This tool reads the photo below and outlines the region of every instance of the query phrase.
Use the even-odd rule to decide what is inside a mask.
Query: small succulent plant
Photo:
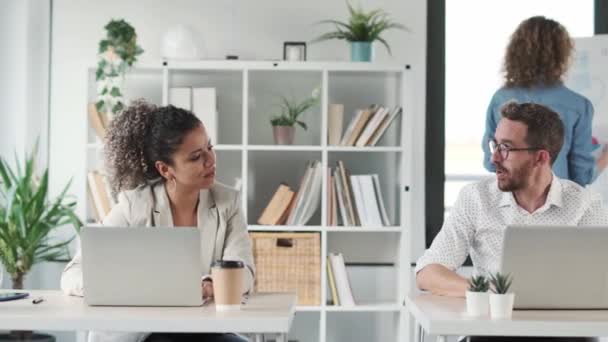
[[[473,276],[469,281],[469,291],[472,292],[486,292],[489,290],[490,284],[488,280],[485,276],[481,275],[477,276]]]
[[[512,276],[509,274],[501,274],[499,271],[495,274],[490,276],[490,282],[493,286],[493,292],[497,294],[506,294],[508,291],[512,283]]]

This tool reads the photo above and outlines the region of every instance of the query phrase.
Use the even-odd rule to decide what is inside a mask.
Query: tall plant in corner
[[[372,10],[368,12],[364,11],[360,6],[356,9],[347,1],[347,5],[350,16],[349,20],[346,22],[335,20],[324,20],[318,23],[334,25],[335,31],[328,32],[316,38],[312,42],[316,42],[334,39],[346,40],[351,43],[351,61],[372,61],[372,45],[374,41],[378,41],[384,45],[390,54],[392,54],[389,43],[381,36],[385,31],[391,29],[398,29],[408,31],[408,28],[401,24],[394,22],[386,12],[380,9]]]
[[[134,28],[124,20],[112,20],[104,27],[106,30],[106,38],[100,41],[99,46],[98,63],[96,72],[97,94],[96,108],[98,112],[107,114],[110,118],[115,115],[124,108],[122,85],[124,80],[124,75],[136,61],[138,56],[143,53],[143,49],[137,45],[137,36]]]
[[[68,261],[70,257],[67,245],[75,238],[61,239],[53,237],[53,232],[65,225],[70,225],[78,232],[82,224],[75,213],[76,201],[70,200],[66,194],[71,182],[67,184],[61,193],[54,200],[49,200],[48,181],[48,168],[44,170],[41,178],[37,177],[34,164],[37,147],[31,155],[26,157],[25,163],[21,167],[19,159],[15,157],[15,169],[11,168],[4,158],[0,156],[0,261],[11,278],[13,289],[22,289],[25,276],[35,264],[46,261]]]

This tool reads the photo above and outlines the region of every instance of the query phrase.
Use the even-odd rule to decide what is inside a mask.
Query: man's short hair
[[[501,109],[502,117],[507,119],[524,123],[527,127],[526,143],[531,147],[543,148],[549,152],[551,159],[551,164],[553,164],[562,148],[564,137],[564,125],[559,115],[549,108],[539,104],[531,103],[517,103],[512,101],[505,104]]]

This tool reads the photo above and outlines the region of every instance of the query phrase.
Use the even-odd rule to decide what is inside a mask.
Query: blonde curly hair
[[[173,166],[173,155],[178,148],[186,134],[203,124],[192,112],[172,106],[159,107],[140,99],[133,102],[111,121],[106,137],[105,148],[105,164],[109,177],[110,185],[114,194],[163,179],[155,166],[156,161],[161,161]]]
[[[534,16],[523,21],[512,35],[505,54],[503,69],[506,87],[523,87],[528,88],[537,84],[554,85],[562,82],[562,77],[568,69],[574,45],[565,27],[556,21],[542,16]]]

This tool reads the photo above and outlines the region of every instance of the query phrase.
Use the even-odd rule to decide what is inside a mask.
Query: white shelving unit
[[[414,179],[413,166],[415,162],[413,145],[424,141],[414,141],[416,136],[412,110],[409,66],[389,64],[334,62],[225,61],[165,61],[161,65],[136,68],[126,77],[126,99],[144,98],[159,105],[167,105],[169,88],[175,86],[215,87],[218,95],[218,141],[214,143],[218,156],[218,180],[230,185],[235,177],[240,177],[243,204],[250,231],[281,231],[318,232],[321,237],[321,306],[299,306],[290,340],[325,342],[345,340],[354,341],[352,334],[364,340],[407,341],[409,334],[408,320],[403,302],[411,283],[410,257],[412,248],[411,230],[419,221],[416,215],[421,215],[409,189]],[[387,227],[357,227],[327,226],[327,174],[323,173],[321,204],[309,224],[302,226],[260,226],[255,223],[281,181],[286,181],[296,190],[304,171],[306,161],[318,159],[326,167],[332,167],[341,159],[352,174],[379,173],[384,198],[392,225]],[[327,139],[327,108],[330,103],[344,103],[344,130],[348,124],[354,110],[374,103],[403,107],[403,113],[391,126],[376,147],[351,147],[329,146]],[[321,86],[321,103],[302,118],[310,126],[307,132],[297,128],[294,146],[274,146],[269,120],[279,94],[306,97],[315,86]],[[341,252],[345,256],[357,306],[351,307],[326,305],[331,295],[327,286],[326,259],[329,252]],[[86,171],[103,167],[99,159],[103,146],[89,126]],[[89,102],[95,98],[94,69],[89,69]],[[362,331],[344,335],[344,329]],[[91,210],[87,210],[87,218],[92,217]]]

